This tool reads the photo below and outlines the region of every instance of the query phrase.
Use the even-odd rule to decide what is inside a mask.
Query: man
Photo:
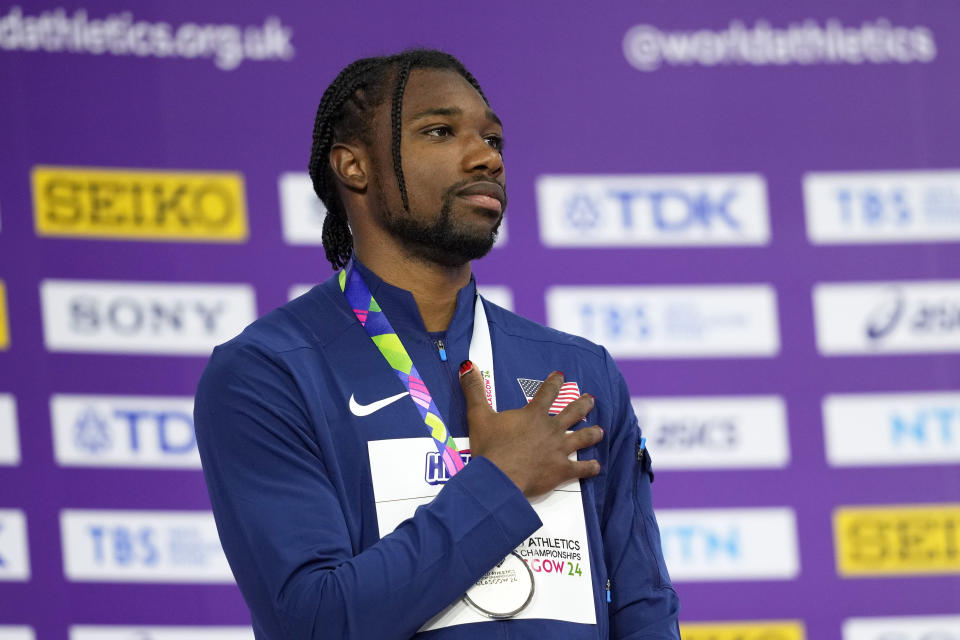
[[[329,211],[324,224],[324,248],[338,275],[251,325],[240,336],[216,349],[198,388],[195,413],[198,442],[222,544],[251,613],[257,638],[409,638],[420,632],[430,638],[582,638],[679,639],[676,597],[664,565],[650,499],[650,469],[624,381],[604,348],[517,317],[477,296],[469,262],[490,251],[506,205],[502,128],[475,79],[453,58],[439,51],[411,50],[394,56],[361,60],[349,65],[325,92],[318,110],[310,167],[315,189]]]

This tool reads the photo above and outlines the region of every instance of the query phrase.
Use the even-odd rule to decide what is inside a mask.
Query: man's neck
[[[458,267],[448,267],[389,251],[364,250],[360,247],[356,247],[357,258],[368,268],[387,283],[410,292],[413,296],[424,324],[428,332],[446,331],[456,310],[458,292],[470,282],[471,274],[470,262]]]

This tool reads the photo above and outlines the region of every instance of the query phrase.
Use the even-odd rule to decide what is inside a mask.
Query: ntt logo
[[[936,58],[937,48],[932,30],[925,26],[895,26],[885,17],[854,27],[845,26],[838,19],[830,19],[823,25],[811,19],[782,28],[772,27],[767,21],[757,20],[751,28],[736,19],[724,30],[663,31],[652,25],[640,24],[628,29],[623,44],[625,59],[638,70],[649,72],[658,70],[663,66],[715,66],[720,65],[783,66],[787,65],[842,64],[930,63]]]

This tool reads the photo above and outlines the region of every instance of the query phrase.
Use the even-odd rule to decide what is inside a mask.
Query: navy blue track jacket
[[[597,625],[542,619],[494,621],[457,625],[417,634],[424,623],[458,598],[480,577],[542,525],[524,494],[494,464],[479,456],[445,484],[437,496],[389,535],[379,538],[367,441],[424,437],[427,429],[408,396],[362,418],[349,410],[350,396],[365,404],[406,390],[357,320],[334,277],[248,326],[241,335],[216,348],[198,386],[194,418],[201,458],[222,545],[248,606],[257,639],[355,638],[384,640],[417,637],[443,639],[515,638],[678,640],[678,601],[665,567],[651,504],[649,455],[637,457],[640,433],[624,380],[606,350],[585,340],[544,327],[484,301],[491,333],[499,410],[519,408],[528,402],[517,378],[542,380],[556,369],[597,400],[582,426],[598,424],[607,432],[601,443],[578,452],[580,460],[596,458],[603,468],[599,476],[581,482]],[[385,283],[360,263],[356,265],[420,371],[453,437],[468,436],[457,364],[467,359],[474,315],[475,283],[459,291],[457,310],[446,333],[428,334],[411,293]],[[448,358],[442,361],[435,344],[441,338]]]

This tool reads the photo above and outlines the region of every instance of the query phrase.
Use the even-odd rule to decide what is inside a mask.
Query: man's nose
[[[472,137],[464,154],[463,162],[465,171],[469,173],[480,171],[485,171],[491,175],[497,175],[503,171],[503,162],[501,154],[482,137]]]

